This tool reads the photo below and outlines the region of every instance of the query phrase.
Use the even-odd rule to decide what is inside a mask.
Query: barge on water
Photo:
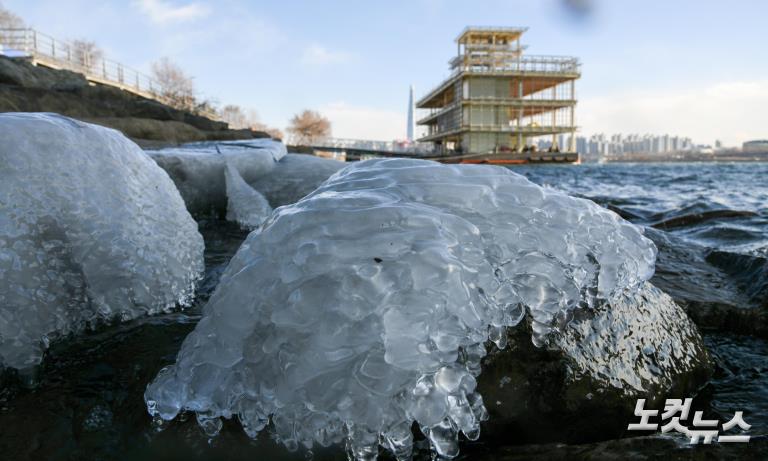
[[[426,128],[426,134],[417,141],[433,143],[439,161],[478,163],[578,162],[575,143],[575,82],[580,76],[580,62],[574,57],[524,55],[520,39],[526,28],[498,27],[468,27],[456,38],[457,55],[449,61],[452,73],[449,77],[417,101],[416,108],[429,112],[416,123]]]

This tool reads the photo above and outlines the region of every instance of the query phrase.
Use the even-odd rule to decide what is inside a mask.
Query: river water
[[[625,164],[562,166],[530,166],[513,168],[534,182],[591,199],[646,228],[646,234],[655,241],[660,251],[653,283],[669,293],[698,324],[717,363],[715,375],[698,396],[711,410],[727,421],[734,412],[742,409],[753,439],[747,446],[691,447],[675,438],[652,436],[579,445],[517,445],[512,434],[506,446],[489,446],[481,442],[463,445],[461,459],[613,459],[655,459],[661,455],[671,459],[768,458],[768,326],[768,163],[736,164]],[[52,345],[36,376],[21,377],[7,373],[0,378],[0,459],[102,460],[113,459],[306,459],[309,453],[290,453],[272,443],[264,432],[255,442],[247,438],[236,422],[229,421],[216,439],[207,439],[192,418],[175,421],[160,430],[147,414],[143,399],[144,388],[162,367],[173,362],[184,337],[192,330],[223,269],[248,233],[227,222],[202,220],[199,227],[206,241],[206,277],[199,290],[196,303],[188,310],[108,327]],[[342,459],[343,451],[338,448],[313,453],[315,459]]]

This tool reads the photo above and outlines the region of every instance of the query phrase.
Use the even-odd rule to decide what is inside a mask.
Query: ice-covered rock
[[[164,310],[188,299],[203,269],[203,240],[172,181],[141,149],[118,132],[53,114],[0,113],[0,364],[17,368],[25,368],[39,363],[44,349],[50,340],[58,336],[79,331],[102,320],[127,319]]]
[[[274,170],[275,166],[286,154],[285,146],[281,142],[268,139],[255,139],[246,141],[192,144],[177,148],[171,148],[147,152],[158,165],[166,171],[176,185],[184,200],[190,213],[196,216],[201,215],[212,214],[224,216],[227,209],[227,201],[225,175],[226,164],[232,164],[247,184]]]
[[[251,186],[265,196],[274,208],[294,203],[313,191],[333,174],[345,166],[345,162],[322,158],[311,155],[289,153],[279,161],[269,173],[260,176],[249,182]]]
[[[263,222],[267,219],[272,210],[271,206],[264,197],[245,182],[238,171],[231,163],[227,163],[225,170],[226,193],[228,202],[227,207],[227,219],[238,223],[243,227],[247,229],[255,229],[261,226]]]
[[[646,398],[648,408],[663,407],[665,399],[681,396],[694,396],[711,374],[711,359],[696,327],[683,310],[667,295],[646,281],[639,289],[600,302],[592,309],[578,311],[566,328],[551,335],[549,348],[535,348],[530,341],[530,331],[526,323],[505,330],[506,349],[491,347],[482,363],[482,373],[478,378],[478,390],[487,402],[490,419],[484,430],[485,440],[490,442],[493,438],[508,440],[513,433],[516,441],[529,443],[558,442],[578,443],[619,437],[625,434],[627,421],[633,420],[637,398]]]
[[[316,443],[327,445],[348,437],[350,452],[360,460],[375,457],[379,443],[402,460],[411,454],[411,425],[415,420],[440,456],[456,456],[459,431],[474,440],[487,413],[476,382],[489,338],[503,347],[506,329],[529,317],[533,343],[566,348],[556,340],[577,312],[586,312],[640,290],[653,273],[655,248],[636,227],[591,202],[541,188],[507,169],[487,166],[441,165],[433,162],[401,159],[365,161],[342,169],[298,203],[275,210],[260,232],[252,233],[230,263],[195,330],[186,338],[175,364],[161,371],[144,396],[151,414],[167,420],[186,410],[196,412],[199,423],[211,435],[221,427],[220,418],[237,416],[246,432],[253,437],[271,420],[277,437],[289,448]],[[629,318],[621,316],[599,325],[617,338],[629,324]],[[598,372],[610,375],[615,371],[601,367]]]

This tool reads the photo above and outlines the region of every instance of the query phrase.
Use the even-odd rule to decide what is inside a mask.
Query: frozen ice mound
[[[228,201],[227,210],[227,219],[238,223],[243,227],[247,229],[256,229],[264,222],[272,211],[272,209],[266,198],[246,183],[237,170],[231,163],[226,163],[225,174],[226,192]]]
[[[159,166],[166,171],[176,185],[190,213],[196,216],[200,215],[215,214],[226,211],[228,202],[226,193],[225,170],[227,164],[232,164],[247,184],[274,170],[275,166],[286,154],[285,146],[280,142],[269,139],[255,139],[245,141],[191,144],[176,148],[170,148],[147,152]]]
[[[334,173],[346,166],[345,162],[317,157],[312,155],[289,153],[281,159],[269,173],[260,176],[249,182],[252,187],[264,195],[273,207],[277,207],[295,203],[314,190]]]
[[[203,268],[203,241],[177,190],[167,175],[137,146],[117,131],[84,123],[54,114],[0,113],[0,364],[21,369],[38,364],[49,341],[57,336],[77,332],[101,320],[128,319],[165,310],[185,301],[191,296]]]
[[[355,459],[374,459],[380,444],[400,459],[408,459],[412,449],[411,423],[416,421],[436,452],[449,457],[458,454],[458,432],[473,440],[479,438],[480,422],[488,416],[475,384],[487,339],[503,346],[505,329],[519,323],[528,313],[532,319],[533,341],[541,346],[566,327],[575,310],[585,310],[638,289],[654,272],[655,247],[637,228],[594,203],[540,187],[502,167],[458,165],[448,166],[421,160],[392,159],[363,161],[338,171],[319,188],[295,204],[276,209],[261,229],[251,234],[230,263],[195,330],[185,339],[175,364],[162,370],[144,394],[149,413],[168,421],[183,411],[193,411],[207,434],[217,434],[223,418],[237,416],[248,436],[255,437],[271,419],[276,437],[289,448],[345,441]]]

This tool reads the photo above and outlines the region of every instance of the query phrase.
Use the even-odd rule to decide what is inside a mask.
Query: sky
[[[467,25],[529,27],[522,39],[531,54],[578,56],[582,64],[582,77],[577,83],[577,120],[582,136],[597,133],[648,133],[687,136],[704,145],[720,140],[727,146],[735,146],[748,139],[768,138],[768,26],[768,0],[570,0],[463,0],[311,1],[183,0],[0,0],[5,7],[23,17],[32,27],[61,39],[86,39],[98,42],[109,58],[149,73],[152,62],[167,55],[192,76],[202,97],[255,110],[263,123],[284,129],[293,115],[305,109],[317,110],[330,119],[335,137],[388,140],[405,138],[408,87],[414,85],[417,99],[449,74],[447,61],[456,54],[455,36]],[[568,8],[568,4],[588,5],[584,8]]]

